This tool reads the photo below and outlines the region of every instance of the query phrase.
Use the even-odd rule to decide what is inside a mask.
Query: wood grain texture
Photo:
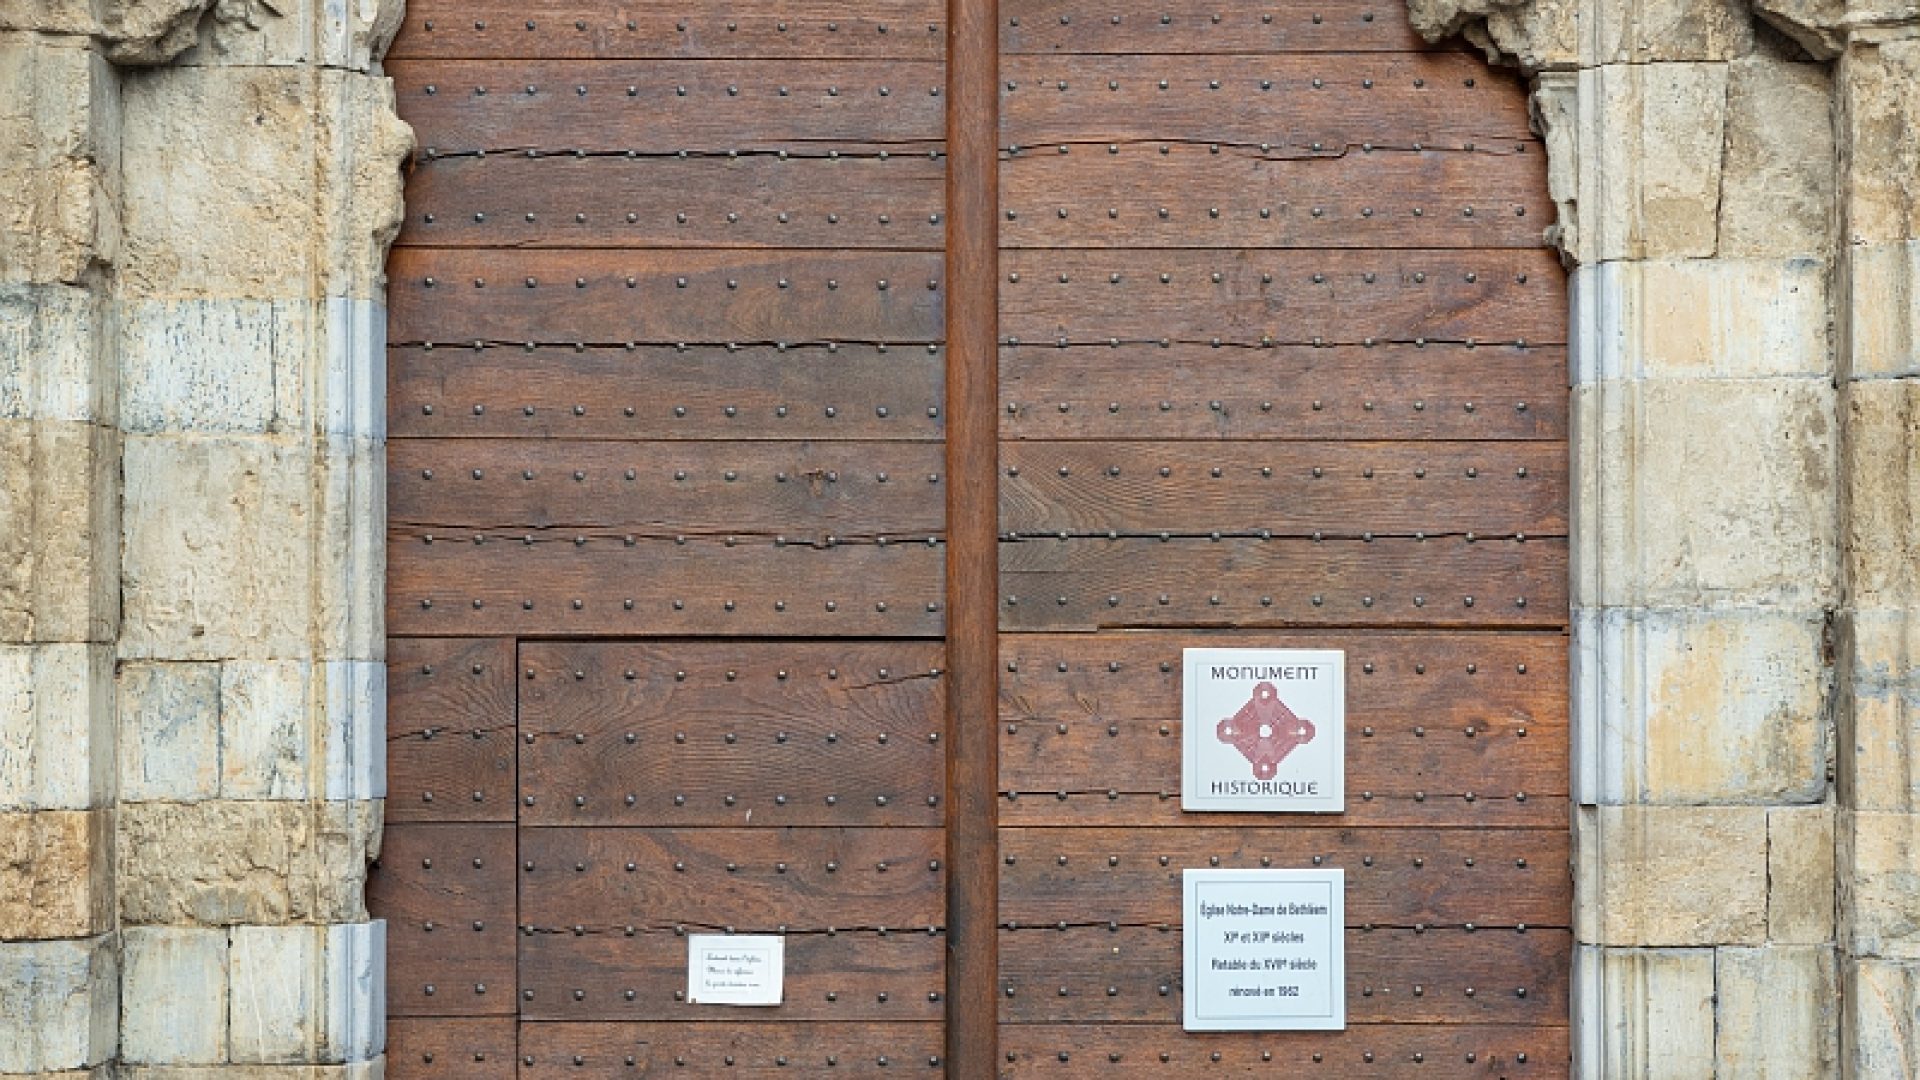
[[[1001,352],[1002,439],[1305,440],[1565,439],[1567,430],[1564,348],[1431,344],[1427,346],[1218,348],[1193,343],[1169,346],[1131,344],[1110,348],[1013,347]]]
[[[1001,245],[1010,248],[1357,248],[1538,248],[1555,211],[1545,186],[1546,154],[1537,143],[1513,140],[1476,154],[1381,149],[1336,156],[1278,157],[1255,148],[1168,144],[1166,154],[1150,142],[1069,147],[1066,154],[1039,148],[1003,159],[1000,172],[1003,206],[1017,215],[1001,222]]]
[[[942,67],[937,63],[897,60],[790,60],[776,64],[726,60],[617,60],[584,65],[571,60],[416,60],[391,71],[401,116],[427,135],[421,145],[435,156],[473,152],[575,151],[653,154],[791,151],[824,157],[828,153],[926,153],[941,149],[945,110]]]
[[[418,169],[407,190],[407,219],[396,243],[402,246],[587,249],[596,248],[868,248],[940,250],[944,237],[944,160],[918,154],[830,159],[748,155],[736,159],[558,155],[447,158]]]
[[[411,0],[404,26],[387,56],[387,64],[420,58],[739,58],[886,57],[937,60],[944,47],[944,5],[935,0],[736,0],[722,7],[698,5],[660,7],[575,0]]]
[[[920,930],[944,925],[944,851],[940,830],[909,828],[709,829],[537,828],[523,830],[520,841],[522,922],[540,929],[624,930],[624,926],[777,932],[861,929]]]
[[[385,831],[380,858],[368,875],[368,908],[373,917],[387,920],[387,1006],[390,1016],[463,1016],[512,1014],[515,1009],[515,830],[511,824],[392,824]]]
[[[1085,0],[1004,0],[1000,48],[1005,54],[1247,54],[1270,55],[1300,52],[1414,52],[1430,48],[1410,27],[1405,11],[1373,0],[1326,0],[1306,5],[1278,5],[1257,0],[1167,0],[1148,6],[1090,3]]]
[[[447,348],[396,346],[389,350],[390,438],[469,437],[544,439],[749,440],[754,439],[941,440],[944,429],[943,355],[938,346],[834,345],[780,349],[770,346],[696,346]]]
[[[529,1080],[633,1080],[661,1080],[694,1076],[741,1076],[762,1077],[812,1075],[878,1080],[907,1076],[943,1077],[943,1026],[937,1023],[755,1023],[736,1020],[739,1010],[728,1010],[710,1021],[694,1023],[528,1023],[522,1026],[523,1067],[520,1075]]]
[[[521,984],[534,995],[521,1011],[528,1020],[668,1021],[695,1023],[723,1018],[745,1022],[941,1021],[944,1014],[944,933],[921,930],[786,934],[784,941],[783,999],[779,1006],[748,1009],[722,1009],[686,1003],[688,941],[674,931],[641,931],[628,936],[624,929],[582,933],[538,933],[527,938],[521,949]]]
[[[903,253],[523,251],[409,248],[396,251],[389,260],[391,320],[404,329],[397,342],[585,344],[778,343],[860,341],[922,344],[941,340],[944,301],[939,257],[922,253]]]
[[[385,1076],[391,1080],[516,1080],[517,1021],[510,1016],[482,1018],[436,1018],[392,1017],[388,1019]]]
[[[944,650],[932,643],[749,643],[673,642],[654,645],[581,642],[523,646],[522,794],[536,797],[520,818],[527,823],[764,827],[804,825],[940,825],[945,821]]]
[[[1348,932],[1345,945],[1347,1020],[1350,1025],[1495,1023],[1558,1026],[1567,1023],[1571,934],[1563,930],[1494,931],[1379,929]],[[1179,1024],[1182,1015],[1183,969],[1181,934],[1175,929],[1076,926],[1063,931],[1047,928],[1001,931],[1001,1018],[1008,1023],[1110,1023]]]
[[[1463,538],[1344,540],[1224,538],[1220,539],[1028,539],[1001,544],[1001,628],[1012,631],[1077,630],[1129,627],[1387,627],[1391,626],[1557,628],[1566,624],[1567,552],[1564,540],[1467,540]]]
[[[1498,153],[1531,139],[1524,92],[1518,92],[1511,77],[1491,75],[1479,58],[1462,53],[1438,53],[1324,56],[1015,56],[1003,61],[1001,109],[1001,143],[1049,153],[1055,143],[1185,142],[1275,147],[1281,154],[1344,153],[1371,147],[1460,149],[1505,143]]]
[[[515,719],[513,642],[502,639],[417,639],[389,643],[387,666],[387,788],[385,821],[510,821],[514,819],[515,772],[514,729]]]
[[[1564,448],[1556,444],[1525,442],[1218,442],[1214,443],[1046,442],[1010,442],[1003,450],[999,521],[1003,532],[1078,535],[1224,532],[1284,536],[1434,535],[1453,534],[1565,536],[1568,468]]]
[[[945,523],[944,458],[939,445],[926,443],[749,442],[602,442],[493,439],[463,440],[397,441],[388,451],[389,521],[395,526],[414,527],[613,531],[651,536],[745,534],[840,535],[848,538],[940,534]]]
[[[1052,1080],[1216,1077],[1269,1077],[1278,1074],[1358,1080],[1399,1080],[1436,1074],[1492,1080],[1544,1080],[1568,1076],[1571,1061],[1568,1029],[1560,1025],[1354,1025],[1344,1032],[1186,1033],[1170,1025],[1111,1025],[1095,1026],[1007,1025],[1002,1032],[1003,1049],[1013,1057],[998,1073],[1005,1080]]]
[[[1503,250],[1481,251],[1003,251],[1000,331],[1007,344],[1074,345],[1110,348],[1112,343],[1162,342],[1239,345],[1441,341],[1564,343],[1566,282],[1550,252]]]
[[[448,532],[396,531],[389,537],[387,626],[393,636],[481,635],[674,637],[697,636],[816,636],[937,637],[943,632],[943,545],[905,538],[886,544],[752,538],[696,537],[628,542],[617,533],[542,535],[490,533],[459,529]]]
[[[1186,867],[1257,868],[1344,868],[1347,878],[1347,925],[1504,927],[1566,927],[1570,910],[1569,836],[1562,830],[1498,829],[1479,830],[1352,828],[1291,823],[1285,828],[1002,828],[1001,924],[1028,925],[1181,925],[1181,872]]]

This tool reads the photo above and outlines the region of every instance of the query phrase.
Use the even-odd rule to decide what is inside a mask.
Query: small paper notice
[[[784,966],[784,938],[776,935],[690,935],[688,959],[688,1001],[698,1004],[745,1006],[776,1006],[782,1003]]]

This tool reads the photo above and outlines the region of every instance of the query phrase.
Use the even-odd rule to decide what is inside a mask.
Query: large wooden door
[[[390,273],[389,824],[370,902],[389,922],[390,1073],[396,1077],[925,1076],[1565,1076],[1569,958],[1565,287],[1540,234],[1552,210],[1521,87],[1462,52],[1421,46],[1395,3],[874,0],[691,0],[677,8],[589,0],[414,0],[388,66],[420,142]],[[1180,811],[1180,649],[1221,644],[1331,647],[1348,653],[1347,812],[1333,817]],[[1211,867],[1339,866],[1347,871],[1348,1031],[1188,1035],[1181,1030],[1180,871]],[[720,1009],[683,1000],[687,933],[785,933],[786,1003],[771,1009]]]

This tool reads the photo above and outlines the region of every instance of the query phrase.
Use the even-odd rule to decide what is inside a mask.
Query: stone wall
[[[384,781],[382,631],[384,317],[379,272],[400,211],[400,163],[411,145],[376,63],[398,20],[398,3],[324,0],[0,0],[0,499],[0,1073],[175,1080],[314,1080],[378,1075],[383,1047],[383,927],[364,912],[365,861],[377,850]]]
[[[1557,240],[1573,273],[1577,931],[1576,1040],[1582,1077],[1912,1077],[1920,1071],[1920,701],[1913,614],[1920,593],[1920,445],[1915,396],[1920,316],[1920,9],[1825,0],[1576,0],[1412,0],[1416,24],[1433,37],[1455,32],[1534,76],[1536,119],[1549,145]]]
[[[0,1073],[168,1080],[313,1080],[380,1071],[383,928],[363,911],[364,864],[376,852],[383,787],[383,253],[399,214],[399,164],[409,147],[376,61],[399,16],[393,0],[0,0],[0,609]],[[1531,74],[1574,294],[1577,893],[1576,1055],[1586,1078],[1894,1078],[1920,1075],[1920,679],[1915,663],[1920,531],[1920,10],[1880,0],[1580,0],[1412,0],[1416,22],[1434,36],[1457,33]]]

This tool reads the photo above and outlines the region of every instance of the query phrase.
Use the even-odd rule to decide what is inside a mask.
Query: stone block
[[[1659,950],[1615,949],[1581,945],[1575,958],[1579,1050],[1576,1054],[1580,1080],[1695,1080],[1712,1075],[1714,1060],[1714,955],[1711,949]]]
[[[371,1061],[339,1065],[277,1065],[235,1064],[212,1066],[126,1066],[116,1072],[114,1080],[384,1080],[386,1073],[384,1056]],[[1,1075],[0,1080],[12,1080]]]
[[[118,620],[118,434],[92,423],[60,421],[0,421],[0,519],[10,526],[0,534],[0,642],[74,642],[111,640]]]
[[[1580,614],[1575,631],[1577,693],[1585,706],[1578,724],[1583,756],[1592,763],[1590,779],[1579,791],[1583,800],[1613,803],[1767,803],[1819,801],[1825,794],[1828,745],[1825,690],[1832,682],[1825,656],[1824,614],[1815,610],[1798,616],[1775,610],[1682,610],[1608,609]]]
[[[120,739],[120,797],[129,801],[157,800],[183,802],[216,797],[219,793],[221,769],[220,722],[220,666],[211,662],[129,661],[121,665],[118,678]]]
[[[109,810],[86,811],[21,811],[0,813],[0,940],[37,940],[87,937],[111,928],[113,921],[113,827]]]
[[[1655,947],[1764,943],[1767,925],[1767,811],[1759,807],[1600,806],[1581,813],[1576,822],[1575,835],[1579,871],[1576,875],[1576,917],[1580,939],[1598,944]]]
[[[1840,903],[1841,941],[1853,954],[1887,959],[1920,960],[1920,814],[1872,811],[1845,811],[1840,816],[1837,860],[1841,885]]]
[[[343,296],[328,297],[320,310],[324,360],[321,378],[316,381],[319,397],[311,406],[320,419],[319,429],[330,441],[381,444],[386,438],[387,306],[375,300]]]
[[[1920,1076],[1920,965],[1862,958],[1846,960],[1844,993],[1846,1018],[1843,1041],[1848,1076],[1863,1079]]]
[[[0,810],[77,809],[108,805],[115,790],[111,646],[72,644],[68,645],[0,646]]]
[[[1785,62],[1764,55],[1735,60],[1728,68],[1726,137],[1718,252],[1720,258],[1754,256],[1816,257],[1831,254],[1835,206],[1834,148],[1830,69],[1823,64]],[[1809,328],[1821,329],[1825,319],[1815,318]],[[1740,22],[1751,24],[1743,9]]]
[[[1717,990],[1716,1069],[1705,1074],[1720,1080],[1805,1080],[1838,1075],[1840,1002],[1835,953],[1831,945],[1771,946],[1756,948],[1722,948],[1715,952],[1715,982]]]
[[[384,1044],[384,922],[326,926],[238,927],[233,930],[232,1060],[262,1064],[366,1061],[376,1056]]]
[[[377,660],[384,658],[386,557],[386,458],[384,442],[343,438],[330,442],[317,490],[321,523],[316,546],[315,585],[317,641],[320,654],[328,659]]]
[[[1727,66],[1717,63],[1651,63],[1611,65],[1581,70],[1579,77],[1578,145],[1581,211],[1579,261],[1583,265],[1614,259],[1712,256],[1716,250],[1725,128]]]
[[[102,348],[108,335],[106,306],[97,290],[65,284],[0,285],[0,419],[99,422],[110,417],[114,381]]]
[[[312,647],[311,596],[316,538],[312,458],[309,450],[256,439],[206,439],[170,436],[130,436],[125,448],[124,632],[121,645],[122,656],[185,659],[305,656]]]
[[[1566,0],[1518,4],[1505,0],[1410,0],[1408,7],[1413,27],[1430,42],[1439,42],[1458,35],[1480,48],[1494,65],[1511,64],[1530,74],[1544,70],[1573,68],[1578,62],[1580,4]]]
[[[1746,55],[1754,45],[1752,18],[1748,8],[1737,0],[1602,0],[1581,9],[1587,34],[1581,45],[1588,64],[1642,64],[1676,62],[1723,61]]]
[[[228,1059],[229,944],[226,930],[160,927],[131,927],[122,931],[121,1058],[128,1063],[190,1064],[220,1062]]]
[[[1767,815],[1768,843],[1768,940],[1777,943],[1820,944],[1833,940],[1836,893],[1834,811],[1831,805],[1770,808]]]
[[[387,669],[380,661],[328,661],[322,665],[325,682],[325,797],[330,800],[356,800],[384,799],[387,793],[386,734]]]
[[[215,801],[190,804],[126,804],[119,810],[118,865],[120,916],[124,925],[278,925],[295,922],[364,922],[364,890],[367,864],[378,852],[381,804],[274,801]]]
[[[268,299],[312,296],[312,257],[323,231],[318,215],[315,77],[299,68],[159,68],[124,80],[124,251],[119,270],[119,287],[123,298],[181,298]]]
[[[1840,688],[1839,779],[1845,804],[1856,809],[1914,812],[1920,809],[1920,624],[1908,609],[1845,610],[1838,621],[1841,656],[1848,658],[1847,677]]]
[[[220,722],[221,752],[221,797],[228,799],[302,799],[308,795],[314,705],[307,661],[233,661],[222,665]]]
[[[400,169],[415,146],[412,129],[398,118],[391,81],[383,77],[328,70],[320,74],[318,94],[324,106],[317,118],[316,138],[327,168],[320,192],[321,219],[327,225],[325,296],[377,300],[384,296],[386,254],[403,221],[403,177]]]
[[[110,1060],[115,1056],[119,984],[116,950],[110,937],[34,942],[0,942],[0,1073],[38,1074],[46,1072],[85,1069]]]
[[[117,78],[101,57],[81,39],[21,33],[0,34],[0,145],[10,149],[0,168],[0,189],[10,194],[0,205],[0,282],[78,283],[95,263],[111,262],[117,252],[114,216],[114,171],[117,113],[111,103]]]
[[[1583,385],[1605,380],[1830,376],[1834,368],[1827,332],[1828,264],[1813,258],[1746,259],[1718,258],[1610,262],[1578,268],[1572,276],[1573,306],[1581,315],[1573,348],[1575,379]]]
[[[1835,395],[1827,379],[1767,379],[1740,380],[1679,379],[1580,386],[1573,394],[1574,463],[1572,520],[1575,606],[1639,606],[1664,607],[1776,605],[1809,610],[1835,602],[1837,554]]]
[[[314,302],[302,300],[145,300],[132,300],[121,306],[121,423],[124,430],[137,433],[191,432],[265,434],[302,432],[306,408],[307,371],[315,349]]]
[[[1920,381],[1901,379],[1852,380],[1842,388],[1843,415],[1847,428],[1845,467],[1850,505],[1844,539],[1852,603],[1863,608],[1911,608],[1920,605]]]
[[[1839,147],[1841,158],[1841,196],[1844,201],[1849,243],[1875,244],[1920,239],[1920,104],[1920,41],[1910,38],[1874,44],[1864,43],[1845,51],[1836,69],[1836,88],[1839,104]]]
[[[1920,240],[1896,243],[1856,244],[1845,249],[1842,262],[1845,284],[1843,311],[1848,349],[1846,373],[1853,378],[1920,375]]]

